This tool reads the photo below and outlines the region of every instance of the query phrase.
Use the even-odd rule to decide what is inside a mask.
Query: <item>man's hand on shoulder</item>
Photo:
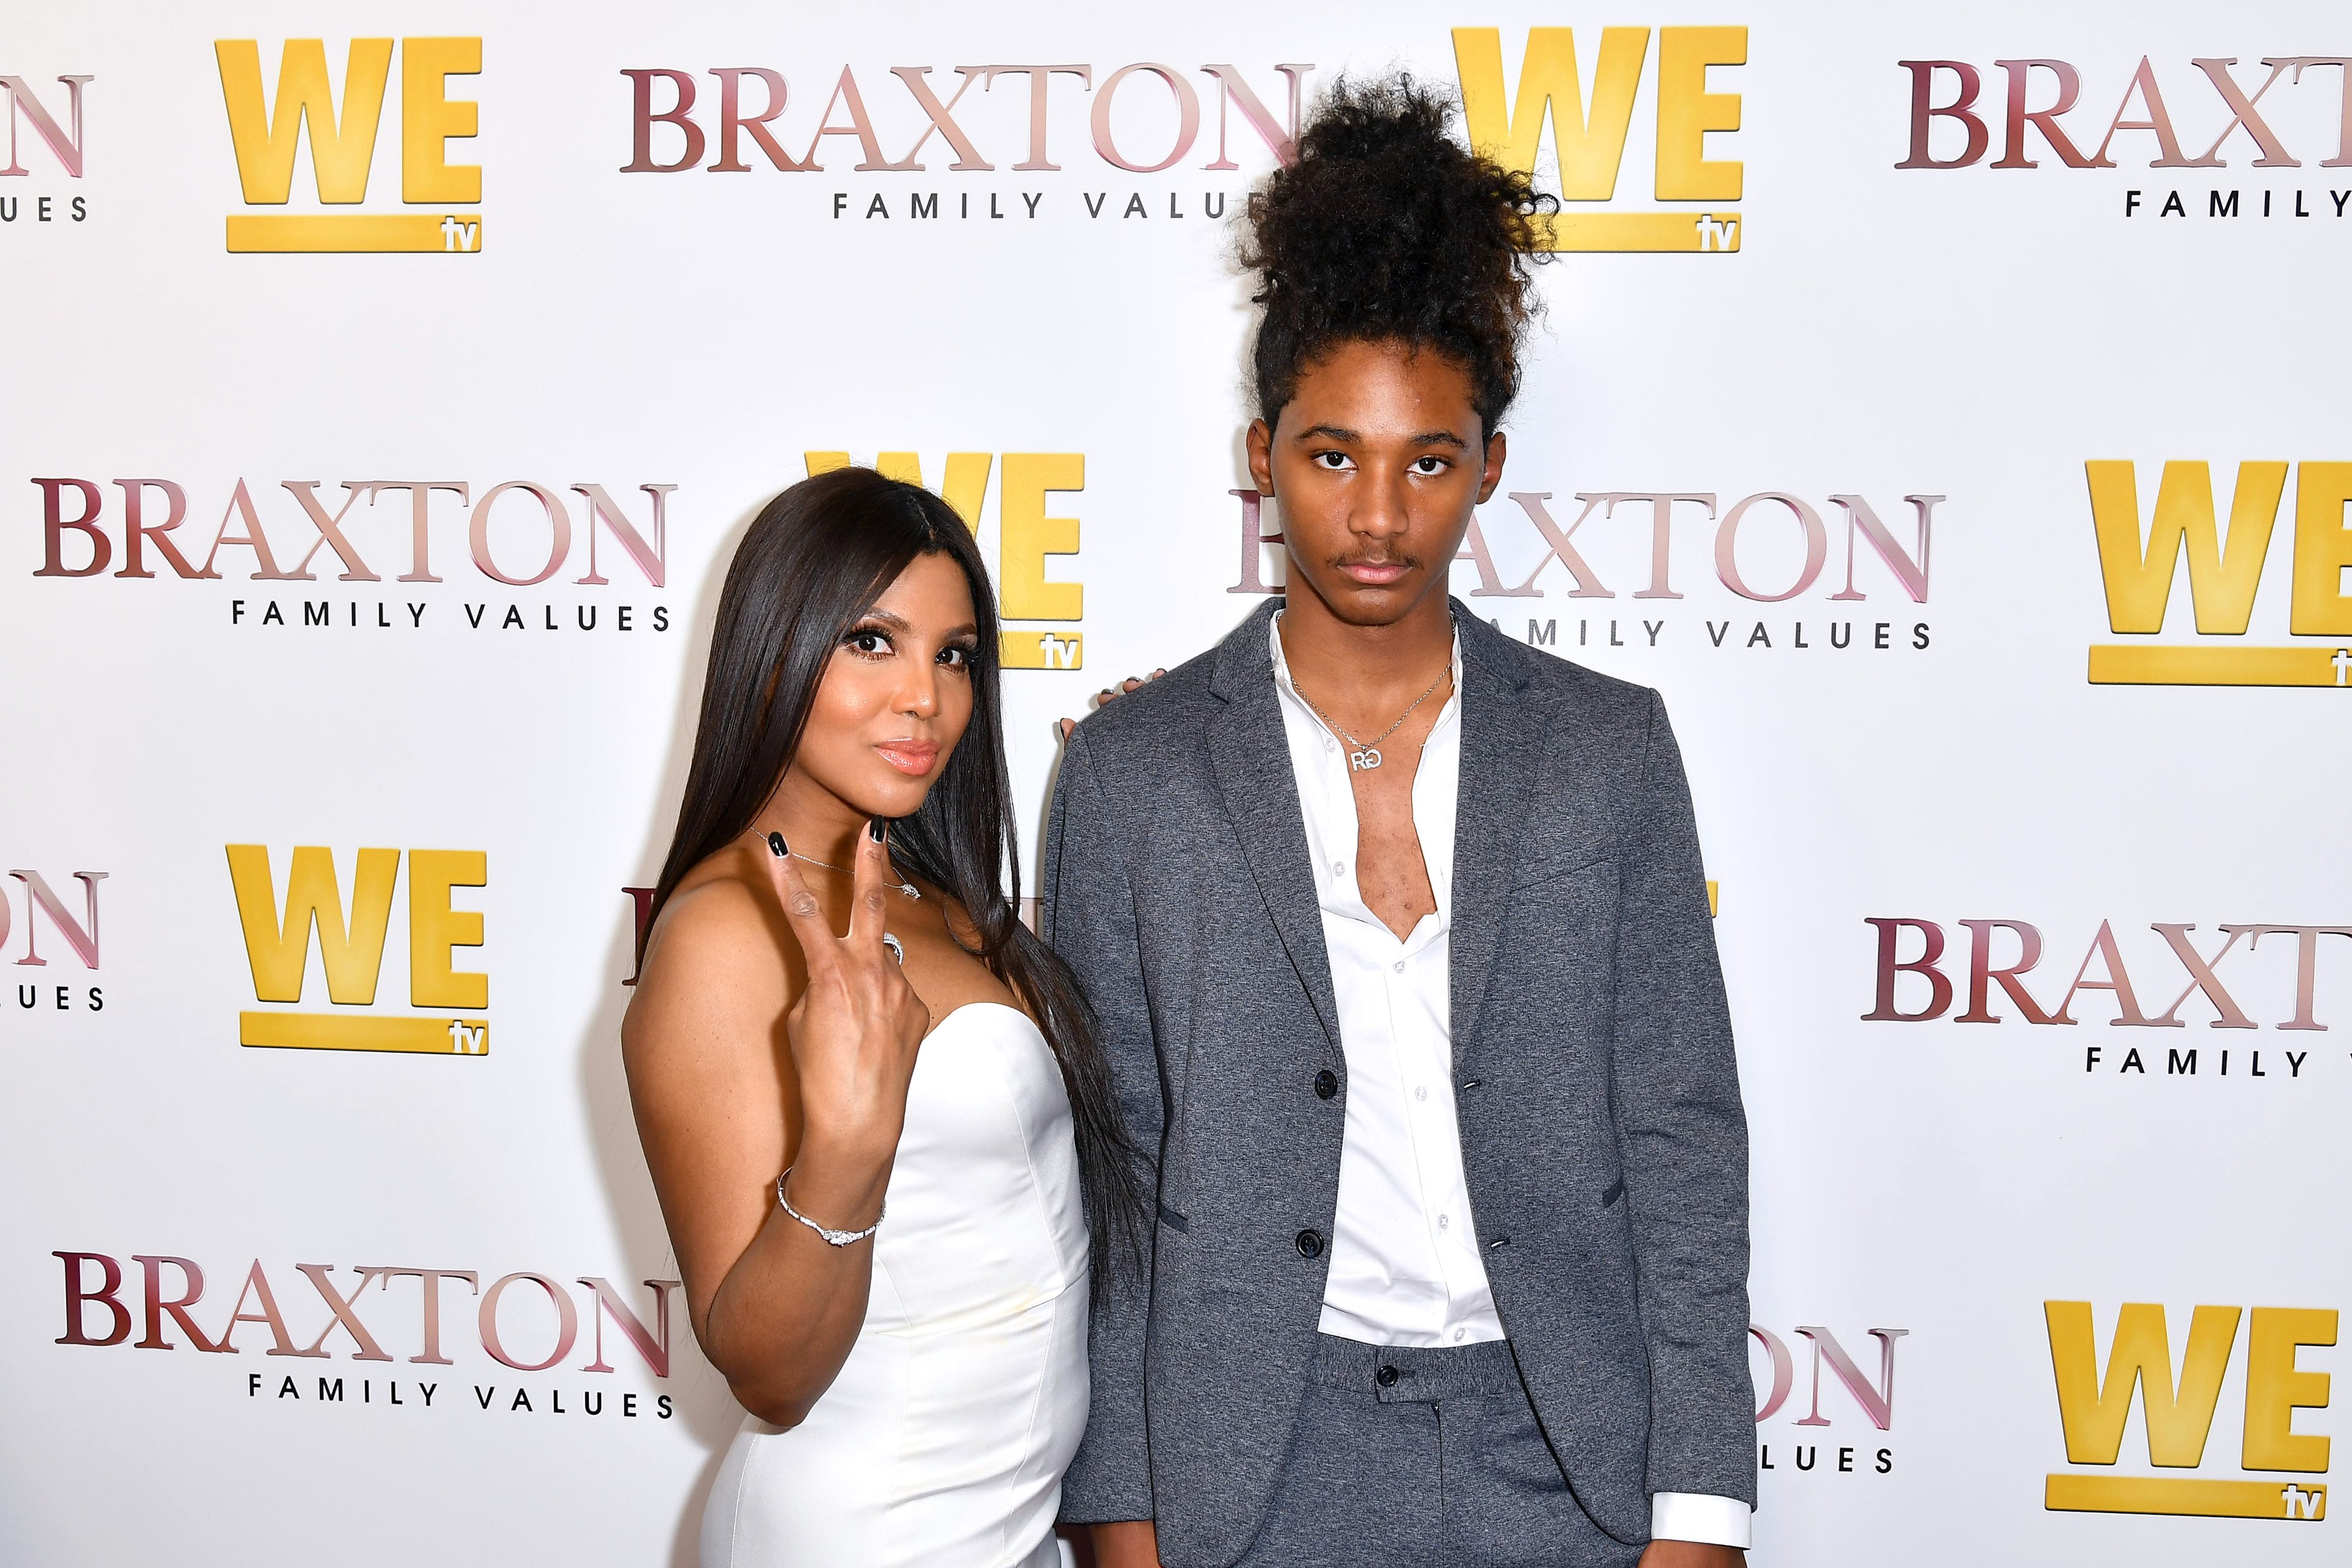
[[[1101,690],[1097,695],[1095,706],[1097,709],[1122,695],[1133,692],[1148,682],[1166,674],[1166,669],[1160,668],[1143,677],[1127,677],[1115,688],[1108,687]],[[1062,739],[1066,741],[1076,727],[1077,720],[1066,717],[1057,721],[1058,732]]]
[[[1639,1561],[1638,1568],[1745,1568],[1745,1553],[1738,1548],[1715,1544],[1657,1539],[1647,1547]]]

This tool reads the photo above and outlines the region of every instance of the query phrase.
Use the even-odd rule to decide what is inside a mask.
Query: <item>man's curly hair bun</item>
[[[1474,153],[1450,133],[1453,102],[1405,75],[1362,84],[1340,79],[1298,140],[1297,161],[1271,174],[1250,202],[1240,260],[1259,277],[1255,302],[1264,307],[1254,364],[1260,413],[1271,423],[1294,395],[1300,371],[1343,341],[1393,341],[1440,353],[1469,372],[1473,404],[1491,436],[1519,389],[1519,341],[1536,309],[1529,263],[1549,257],[1536,250],[1535,216],[1558,209],[1557,198],[1537,193],[1530,179]]]

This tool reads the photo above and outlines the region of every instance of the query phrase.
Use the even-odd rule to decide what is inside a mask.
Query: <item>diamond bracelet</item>
[[[837,1248],[845,1248],[875,1235],[887,1213],[887,1203],[878,1214],[875,1224],[859,1230],[841,1230],[826,1228],[796,1210],[786,1197],[784,1186],[793,1168],[789,1167],[776,1178],[776,1196],[781,1207],[789,1217],[815,1232],[829,1245]]]

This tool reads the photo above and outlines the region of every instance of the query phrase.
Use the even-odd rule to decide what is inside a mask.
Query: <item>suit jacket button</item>
[[[1384,1364],[1378,1369],[1375,1375],[1375,1381],[1381,1388],[1391,1387],[1398,1382],[1400,1375],[1396,1366]]]
[[[1297,1233],[1295,1241],[1296,1249],[1303,1257],[1310,1260],[1318,1257],[1323,1249],[1323,1239],[1316,1230],[1308,1228]]]
[[[1318,1071],[1314,1081],[1315,1092],[1318,1098],[1328,1101],[1338,1093],[1339,1085],[1337,1075],[1329,1069]]]

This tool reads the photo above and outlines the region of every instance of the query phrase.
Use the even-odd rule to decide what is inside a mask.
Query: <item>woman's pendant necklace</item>
[[[854,873],[848,868],[845,868],[810,857],[797,851],[789,851],[792,858],[842,874],[854,876]],[[908,881],[886,885],[911,899],[919,900],[922,895],[919,890]]]
[[[1351,771],[1377,770],[1384,760],[1378,745],[1397,730],[1411,715],[1444,683],[1451,670],[1450,662],[1432,684],[1385,729],[1370,742],[1360,741],[1339,725],[1293,683],[1293,687],[1322,722],[1349,746],[1349,759]]]

